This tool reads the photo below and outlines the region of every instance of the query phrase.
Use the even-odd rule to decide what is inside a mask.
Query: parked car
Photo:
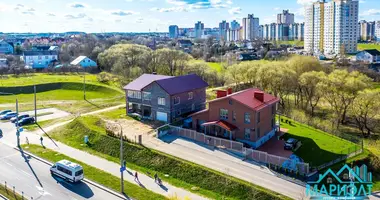
[[[0,137],[4,136],[3,135],[3,133],[1,129],[0,130]]]
[[[0,116],[5,114],[9,112],[13,112],[10,110],[3,110],[1,111],[0,112]]]
[[[34,123],[35,121],[34,117],[26,117],[28,118],[24,118],[20,120],[17,122],[19,126],[22,126]]]
[[[284,145],[284,149],[287,150],[292,150],[296,148],[298,143],[298,140],[293,138],[289,138],[285,143]]]
[[[8,120],[12,118],[12,117],[16,117],[17,115],[17,113],[15,112],[7,112],[6,114],[2,115],[0,115],[0,120]]]
[[[9,120],[13,123],[14,123],[20,120],[31,116],[27,115],[29,114],[21,114],[23,115],[19,115],[18,118],[14,117]]]

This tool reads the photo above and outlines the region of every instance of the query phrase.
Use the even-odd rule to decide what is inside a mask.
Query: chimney
[[[233,93],[232,88],[228,88],[227,93],[227,95],[229,95]]]
[[[217,98],[219,98],[227,96],[227,91],[223,90],[217,90]]]
[[[254,98],[262,102],[264,102],[264,92],[259,91],[255,91],[254,94]]]

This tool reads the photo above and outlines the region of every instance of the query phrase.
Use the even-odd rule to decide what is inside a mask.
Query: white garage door
[[[167,113],[161,112],[157,112],[156,118],[158,121],[162,121],[167,122]]]

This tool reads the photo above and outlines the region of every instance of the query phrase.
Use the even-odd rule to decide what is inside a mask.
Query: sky
[[[315,1],[316,0],[272,0],[268,1],[262,0],[81,0],[77,1],[65,0],[0,0],[0,32],[66,32],[70,31],[97,32],[146,32],[151,31],[168,32],[168,25],[177,25],[180,27],[193,27],[197,21],[202,21],[206,27],[218,27],[219,22],[226,20],[229,22],[235,19],[240,23],[243,17],[245,17],[249,14],[253,14],[260,19],[260,24],[272,23],[276,21],[276,15],[286,9],[295,14],[295,22],[303,22],[303,8],[305,4]],[[359,9],[359,18],[362,20],[380,20],[380,0],[360,0]]]

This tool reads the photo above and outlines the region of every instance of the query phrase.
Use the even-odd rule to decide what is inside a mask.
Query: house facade
[[[34,69],[42,69],[47,68],[50,64],[51,63],[58,60],[58,51],[37,51],[31,50],[33,51],[24,51],[22,57],[25,63],[25,65],[30,67]]]
[[[275,123],[275,117],[277,106],[279,99],[258,89],[251,88],[240,92],[232,93],[231,89],[224,91],[217,91],[217,99],[210,101],[207,107],[209,108],[190,115],[192,119],[192,128],[198,132],[202,132],[208,135],[239,141],[249,145],[254,148],[258,148],[275,135],[276,126]]]
[[[13,45],[3,40],[0,40],[0,54],[12,54],[14,53],[14,49]]]
[[[6,58],[0,58],[0,68],[8,68],[8,63]]]
[[[144,74],[126,86],[124,88],[126,92],[126,108],[128,114],[136,114],[146,119],[155,120],[171,123],[183,118],[189,114],[205,109],[207,83],[203,81],[200,77],[194,74],[176,77],[148,74]]]
[[[76,65],[80,66],[84,68],[91,67],[97,67],[97,63],[89,58],[85,56],[79,56],[79,57],[75,59],[75,60],[70,63],[72,65]]]
[[[356,59],[357,61],[361,61],[366,63],[375,64],[380,63],[380,53],[379,51],[375,49],[370,49],[372,50],[365,50],[360,52],[356,55]]]

